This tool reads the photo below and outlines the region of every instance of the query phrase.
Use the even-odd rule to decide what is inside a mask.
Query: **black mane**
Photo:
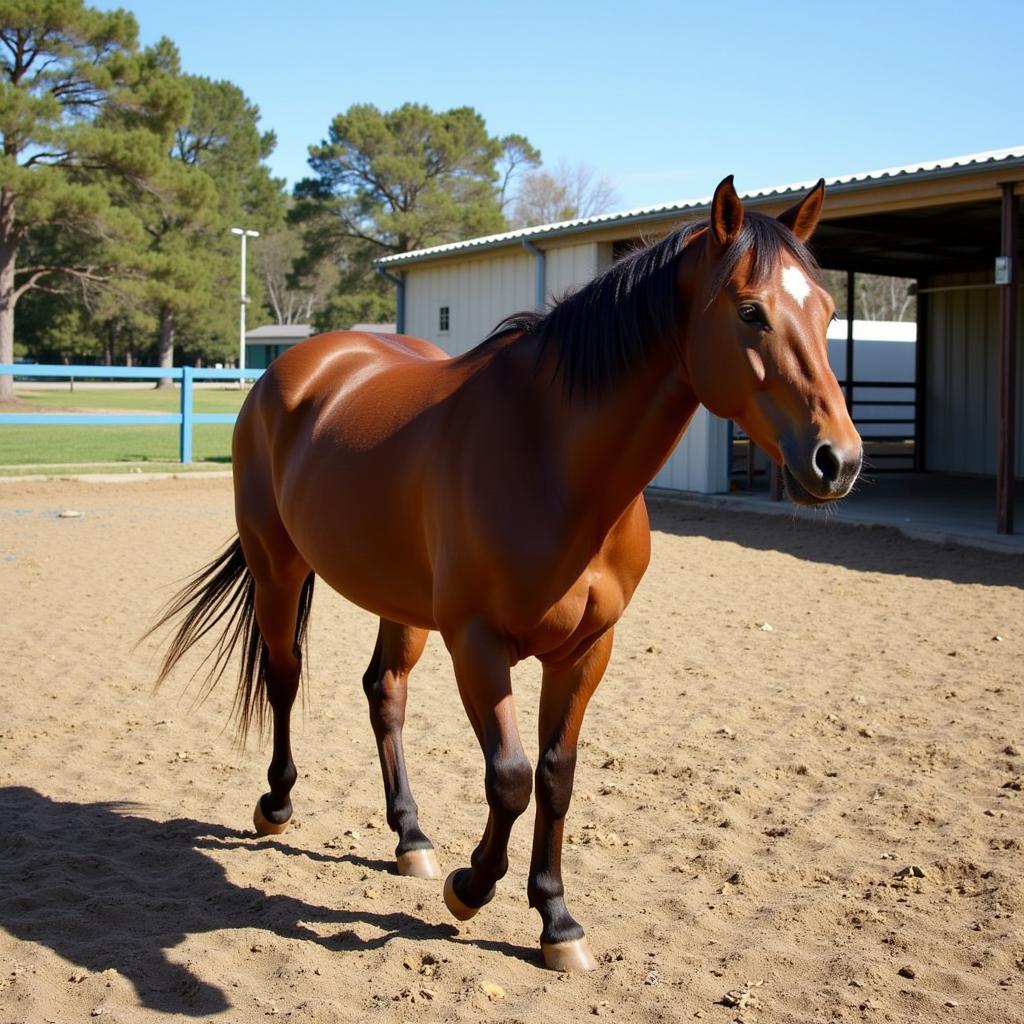
[[[584,398],[595,396],[618,382],[654,348],[671,340],[681,317],[676,271],[679,256],[696,233],[707,227],[707,221],[680,226],[660,241],[630,253],[587,284],[557,301],[547,312],[522,311],[504,319],[488,337],[488,341],[519,331],[540,340],[540,357],[552,349],[568,396],[578,390]],[[712,286],[714,296],[731,277],[744,254],[752,253],[751,280],[755,284],[765,279],[783,254],[790,255],[817,280],[820,272],[808,248],[775,218],[747,211],[740,234],[721,257]]]

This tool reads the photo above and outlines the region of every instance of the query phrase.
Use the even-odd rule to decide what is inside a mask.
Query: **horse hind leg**
[[[432,844],[420,829],[417,806],[413,798],[407,775],[402,736],[406,708],[408,675],[422,654],[428,635],[427,631],[381,620],[374,654],[363,678],[363,687],[368,701],[371,724],[375,735],[383,777],[389,827],[397,834],[396,861],[398,874],[432,879],[440,877],[440,870]]]
[[[312,594],[314,575],[295,553],[284,560],[286,571],[270,572],[269,559],[257,557],[249,563],[254,577],[254,598],[255,616],[262,642],[257,670],[262,676],[266,691],[266,700],[272,712],[272,755],[267,775],[270,790],[261,796],[255,807],[253,821],[257,832],[263,835],[283,833],[293,814],[290,793],[297,777],[290,744],[290,715],[300,685],[302,666],[302,648]],[[248,706],[251,711],[260,694],[249,694]],[[247,714],[243,706],[243,723]]]

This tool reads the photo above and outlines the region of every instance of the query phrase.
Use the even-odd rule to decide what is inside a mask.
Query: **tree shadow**
[[[159,823],[131,813],[131,805],[112,803],[79,804],[52,800],[27,787],[0,787],[0,818],[8,827],[0,836],[0,924],[17,938],[47,946],[63,958],[95,973],[113,967],[132,983],[142,1005],[162,1012],[201,1016],[227,1011],[231,1005],[224,990],[200,977],[188,966],[171,961],[166,953],[191,935],[214,930],[258,927],[284,938],[302,938],[337,952],[380,948],[394,938],[447,939],[456,934],[454,926],[430,924],[404,912],[376,913],[327,907],[230,883],[222,866],[201,850],[247,845],[258,851],[262,847],[242,832],[186,818]],[[389,863],[345,855],[311,854],[275,840],[268,844],[285,853],[388,869]],[[371,939],[361,938],[350,926],[368,924],[382,933]],[[326,937],[312,929],[309,924],[336,924],[340,930]]]
[[[749,549],[781,552],[800,559],[862,571],[991,586],[1024,587],[1024,557],[974,548],[909,539],[892,527],[852,525],[829,519],[825,510],[820,521],[744,509],[739,511],[675,499],[667,495],[649,493],[646,497],[652,530],[684,537],[700,537],[720,541],[729,541]]]

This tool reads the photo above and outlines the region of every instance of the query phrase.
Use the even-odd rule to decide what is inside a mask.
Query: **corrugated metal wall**
[[[475,258],[470,261],[410,268],[406,273],[406,333],[432,341],[454,356],[464,353],[484,339],[503,317],[520,310],[532,308],[534,301],[534,259],[524,250],[519,254]],[[444,306],[449,308],[449,331],[443,334],[439,328],[439,309]]]
[[[687,430],[662,469],[651,482],[653,486],[676,490],[709,494],[728,492],[728,422],[712,414],[702,406],[698,410]]]
[[[933,471],[993,475],[996,469],[998,410],[998,360],[1000,321],[999,288],[990,288],[928,294],[926,377],[926,468]],[[1024,360],[1018,356],[1016,474],[1024,477]],[[944,275],[929,279],[927,286],[933,287],[991,282],[991,273],[980,272],[972,274]],[[1017,338],[1024,336],[1024,309]]]
[[[611,245],[586,244],[548,250],[546,256],[546,290],[548,302],[557,301],[573,290],[586,283],[611,264]]]
[[[478,256],[465,261],[409,268],[406,272],[406,332],[430,340],[453,355],[462,354],[478,344],[506,316],[535,306],[535,257],[525,250],[493,256]],[[559,297],[591,279],[611,261],[611,245],[588,244],[548,250],[546,257],[546,288],[549,299]],[[439,327],[439,310],[445,306],[449,308],[449,330],[443,334]]]

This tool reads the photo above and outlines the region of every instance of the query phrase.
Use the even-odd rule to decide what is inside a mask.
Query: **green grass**
[[[173,425],[135,426],[103,425],[90,426],[28,425],[0,425],[0,467],[41,466],[68,468],[88,463],[158,463],[154,468],[166,469],[178,466],[179,428]],[[149,413],[171,413],[180,410],[180,391],[111,387],[99,389],[76,389],[73,393],[64,389],[31,390],[19,388],[17,393],[19,400],[42,411],[53,409],[91,411],[98,410],[138,411]],[[195,461],[226,465],[230,463],[231,424],[201,424],[193,427],[193,457]],[[195,389],[194,410],[203,413],[236,413],[245,394],[237,389]]]
[[[78,463],[160,462],[177,464],[179,452],[179,429],[175,426],[130,426],[102,425],[78,427],[53,425],[27,426],[0,426],[0,466],[31,465],[72,465]],[[193,428],[193,460],[230,463],[231,424],[203,424]]]
[[[114,387],[98,389],[83,389],[79,387],[74,392],[64,389],[33,390],[17,388],[17,399],[43,411],[55,408],[89,410],[101,409],[137,411],[151,413],[177,413],[180,409],[180,391],[176,389],[136,388]],[[214,389],[197,388],[193,390],[194,411],[204,413],[237,412],[246,393],[236,388]]]

